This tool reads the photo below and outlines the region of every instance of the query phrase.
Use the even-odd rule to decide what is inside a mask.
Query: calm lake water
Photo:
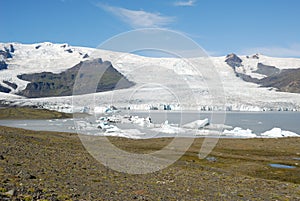
[[[223,119],[225,124],[234,127],[240,127],[244,129],[251,129],[254,133],[259,134],[275,127],[281,128],[283,130],[291,131],[300,134],[300,112],[227,112],[225,117],[220,114],[213,113],[219,118],[220,123]],[[0,125],[5,126],[15,127],[33,130],[55,131],[66,132],[77,132],[74,129],[74,119],[64,119],[62,120],[0,120]],[[146,117],[150,116],[154,123],[164,123],[167,119],[169,123],[182,124],[188,123],[195,120],[202,119],[206,118],[211,119],[212,113],[187,112],[159,112],[155,111],[134,113],[135,112],[127,111],[123,114],[133,115],[137,115],[140,117]],[[90,118],[93,119],[94,117]]]
[[[284,130],[291,131],[300,134],[300,112],[226,112],[224,116],[224,124],[234,127],[240,127],[246,129],[251,129],[255,133],[261,133],[276,127],[280,128]],[[132,115],[137,115],[143,117],[151,116],[153,121],[156,123],[161,123],[167,120],[171,123],[175,123],[177,124],[181,122],[183,124],[199,119],[203,119],[206,118],[211,119],[213,113],[205,112],[198,113],[196,112],[187,112],[179,113],[181,112],[160,113],[152,112],[148,113],[144,112],[142,113],[132,113]],[[219,118],[219,121],[222,121],[222,113]],[[217,117],[218,119],[218,112],[216,112]]]

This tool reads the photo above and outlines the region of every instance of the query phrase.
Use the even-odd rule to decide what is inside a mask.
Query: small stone
[[[30,174],[29,179],[36,179],[36,176],[32,175],[31,176]]]
[[[207,157],[206,160],[208,160],[210,162],[216,162],[217,160],[217,158],[213,157]]]
[[[13,189],[11,190],[6,192],[5,194],[9,196],[13,196],[15,192]]]

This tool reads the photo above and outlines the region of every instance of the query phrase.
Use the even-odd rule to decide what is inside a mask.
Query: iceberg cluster
[[[209,125],[209,120],[206,118],[202,120],[197,120],[189,123],[182,126],[184,128],[196,129],[200,129],[204,127]]]
[[[207,118],[194,121],[180,126],[177,124],[171,124],[167,121],[163,122],[165,123],[157,124],[153,123],[151,117],[145,117],[133,116],[117,114],[117,112],[111,113],[107,113],[108,109],[103,109],[105,116],[98,118],[94,124],[90,122],[89,123],[80,121],[77,127],[78,128],[83,130],[84,129],[89,131],[93,129],[95,130],[101,131],[101,135],[108,136],[117,136],[131,138],[143,138],[146,134],[140,130],[146,130],[150,132],[168,134],[172,136],[174,135],[187,136],[207,136],[222,137],[245,138],[270,138],[293,137],[300,137],[300,135],[290,131],[286,131],[279,128],[274,128],[268,131],[258,134],[254,133],[251,129],[245,129],[238,127],[233,128],[230,126],[214,124],[210,124],[209,120]],[[133,125],[134,129],[131,129]]]
[[[222,135],[224,136],[237,137],[256,138],[273,138],[292,137],[300,137],[300,135],[297,134],[293,132],[289,131],[282,130],[281,128],[274,128],[270,130],[260,134],[260,135],[255,134],[249,129],[243,129],[239,127],[236,127],[232,130],[227,130],[225,129]]]

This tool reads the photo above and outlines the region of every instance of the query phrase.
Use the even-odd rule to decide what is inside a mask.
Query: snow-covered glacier
[[[0,93],[1,104],[9,104],[34,106],[66,112],[93,112],[95,107],[106,107],[112,105],[117,107],[144,110],[148,110],[152,108],[162,108],[167,105],[173,110],[202,110],[206,111],[215,110],[242,111],[300,111],[300,94],[293,93],[279,92],[271,88],[263,88],[256,84],[243,81],[225,61],[227,57],[191,58],[151,58],[133,54],[82,47],[76,47],[65,44],[55,44],[47,42],[35,44],[0,43],[0,49],[4,49],[12,45],[14,49],[11,57],[4,60],[9,65],[7,69],[0,70],[0,84],[12,91],[8,94]],[[20,91],[25,89],[28,82],[17,78],[21,74],[48,72],[59,73],[66,70],[83,61],[100,57],[104,61],[110,61],[114,67],[136,85],[128,89],[117,90],[86,95],[29,99],[17,95]],[[275,58],[262,55],[252,56],[241,56],[243,63],[243,70],[245,74],[255,77],[263,76],[254,73],[258,63],[275,66],[279,69],[300,68],[300,59],[294,58]],[[212,75],[205,74],[208,66],[214,66],[216,74]],[[219,78],[220,83],[209,83],[214,76]],[[216,87],[221,93],[211,93],[212,87]],[[5,81],[16,84],[16,88],[9,85]],[[190,66],[189,62],[192,62],[196,69]]]

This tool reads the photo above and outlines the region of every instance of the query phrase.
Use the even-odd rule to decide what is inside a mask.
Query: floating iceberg
[[[274,128],[261,134],[262,137],[272,138],[289,137],[300,137],[300,135],[297,134],[293,132],[289,131],[285,131],[280,128]]]
[[[189,123],[182,126],[184,128],[195,129],[199,129],[204,127],[208,125],[209,125],[209,121],[207,118],[202,120],[197,120]]]
[[[246,130],[239,127],[235,127],[233,130],[229,130],[225,129],[223,133],[223,136],[241,137],[249,137],[247,138],[257,137],[257,135],[251,132],[253,131],[249,129],[246,129]]]
[[[117,127],[113,125],[110,125],[108,129],[107,127],[105,130],[105,133],[111,133],[120,132],[120,129]]]
[[[96,106],[95,108],[94,106],[94,113],[97,114],[101,113],[105,113],[105,112],[107,109],[107,107]]]
[[[139,125],[141,127],[146,127],[151,128],[149,127],[154,127],[154,124],[153,126],[152,121],[150,117],[145,118],[141,118],[137,116],[129,116],[131,117],[127,118],[129,122]]]
[[[107,121],[111,123],[121,123],[121,117],[117,116],[111,116],[107,118]]]
[[[100,106],[95,106],[94,109],[94,113],[97,114],[111,114],[119,112],[119,111],[116,107],[112,106],[108,107]]]
[[[166,122],[162,124],[161,127],[152,129],[153,131],[169,134],[174,134],[181,133],[185,132],[185,129],[178,127],[174,125],[171,125],[167,122],[169,121],[164,121]]]

